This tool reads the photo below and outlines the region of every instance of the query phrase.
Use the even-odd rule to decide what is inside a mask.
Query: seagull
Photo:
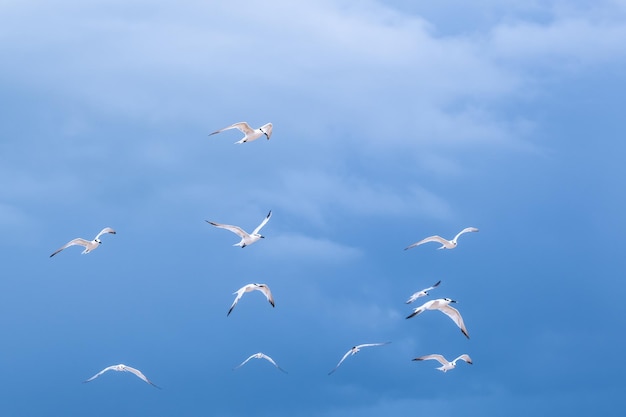
[[[428,291],[429,291],[437,287],[441,282],[441,280],[432,285],[432,286],[422,290],[414,293],[406,302],[406,304],[409,304],[413,302],[418,298],[429,295]]]
[[[136,369],[126,365],[122,364],[117,365],[109,366],[83,382],[86,383],[91,381],[95,379],[104,373],[111,370],[125,372],[130,372],[134,374],[145,382],[150,384],[155,387],[161,389],[149,380],[145,376],[142,372]]]
[[[75,245],[79,245],[85,247],[85,249],[81,254],[86,254],[96,249],[101,243],[100,236],[106,233],[116,234],[115,230],[109,227],[105,227],[92,241],[88,241],[82,238],[77,238],[72,240],[66,244],[50,255],[52,257],[66,248]]]
[[[272,133],[273,126],[271,122],[264,125],[257,129],[252,128],[245,122],[239,122],[232,125],[216,131],[210,134],[209,136],[231,129],[237,129],[246,135],[242,139],[234,144],[239,144],[247,142],[253,141],[264,135],[268,138],[266,139],[269,140]]]
[[[250,245],[255,242],[264,237],[258,233],[264,225],[268,222],[271,216],[271,209],[268,214],[258,227],[250,234],[249,234],[239,227],[235,226],[217,223],[205,220],[210,224],[216,227],[226,229],[236,234],[241,237],[241,241],[232,246],[239,246],[243,248],[248,245]]]
[[[244,286],[232,294],[237,294],[237,295],[227,314],[228,317],[234,308],[243,295],[243,294],[247,292],[251,292],[255,290],[261,291],[266,297],[269,303],[275,308],[275,305],[273,297],[271,292],[269,288],[266,284],[261,284],[253,283]]]
[[[282,371],[282,372],[287,373],[286,371],[276,364],[276,362],[270,357],[261,352],[254,354],[249,357],[239,365],[236,367],[232,369],[235,370],[246,364],[248,361],[254,358],[263,359],[265,359],[271,363],[277,368]]]
[[[468,354],[462,354],[452,361],[450,362],[441,355],[439,354],[431,354],[412,359],[414,361],[431,360],[435,360],[439,361],[442,365],[441,367],[435,368],[445,373],[449,370],[454,369],[458,360],[462,360],[471,365],[472,361]]]
[[[385,342],[383,343],[376,343],[364,344],[358,345],[353,347],[348,351],[346,353],[339,362],[334,369],[329,372],[328,375],[330,375],[337,370],[337,369],[348,356],[353,355],[354,355],[359,352],[361,348],[365,347],[376,346],[380,346],[385,345],[390,343],[392,342]]]
[[[406,247],[405,250],[409,249],[427,242],[437,242],[443,245],[437,249],[454,249],[457,245],[457,240],[462,234],[470,232],[478,232],[479,229],[472,227],[467,227],[460,232],[451,240],[447,240],[437,235],[431,236],[421,240],[421,241],[412,244]]]
[[[408,319],[413,317],[421,313],[426,310],[439,310],[445,314],[452,319],[461,330],[464,335],[469,339],[469,336],[464,324],[463,320],[458,310],[454,308],[449,306],[450,303],[456,303],[456,301],[449,298],[443,298],[429,301],[418,307],[414,309],[413,313],[405,318]]]

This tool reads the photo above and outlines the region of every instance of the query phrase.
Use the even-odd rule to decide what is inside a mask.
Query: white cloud
[[[327,239],[310,237],[293,233],[272,236],[272,246],[264,249],[263,256],[268,256],[280,259],[296,260],[310,262],[317,262],[321,261],[332,262],[351,262],[363,256],[362,251],[358,248],[338,243]]]
[[[626,42],[626,26],[623,21],[614,22],[608,21],[592,21],[581,18],[564,18],[545,24],[530,22],[518,22],[499,25],[493,29],[491,41],[494,55],[499,59],[504,59],[509,63],[514,62],[525,67],[545,67],[559,70],[566,69],[580,70],[588,67],[601,66],[607,63],[623,61],[626,57],[626,52],[623,47]]]
[[[282,178],[282,183],[277,190],[264,197],[270,199],[280,206],[287,209],[293,213],[307,218],[310,223],[326,224],[325,218],[343,217],[347,214],[365,216],[408,216],[423,215],[441,219],[451,217],[452,209],[444,199],[416,184],[408,184],[404,181],[397,181],[400,185],[395,188],[388,181],[375,183],[366,178],[336,175],[315,171],[295,171],[285,173]]]

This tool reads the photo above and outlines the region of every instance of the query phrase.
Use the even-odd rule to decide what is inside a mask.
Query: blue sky
[[[437,416],[624,415],[624,389],[625,263],[619,239],[626,231],[623,183],[626,40],[626,1],[519,1],[437,2],[312,0],[307,2],[203,1],[0,1],[0,242],[4,263],[0,281],[0,415],[132,416],[378,416],[421,412]],[[445,315],[431,311],[406,321],[408,295],[439,280],[443,282],[428,298],[456,298],[471,337],[467,340]],[[239,239],[206,223],[205,219],[253,229],[271,209],[274,215],[262,231],[267,239],[244,249],[230,246]],[[272,139],[237,145],[239,132],[208,133],[239,121],[274,124]],[[116,229],[96,252],[81,257],[79,248],[70,248],[51,259],[49,254],[74,237],[91,238],[106,225]],[[449,238],[468,225],[481,231],[461,238],[457,250],[437,252],[435,243],[403,251],[404,246],[435,233]],[[445,374],[411,359],[431,352],[453,358],[467,352],[475,361]],[[269,284],[277,304],[273,310],[259,293],[247,294],[227,319],[234,291],[251,281]],[[117,362],[139,368],[163,390],[157,390],[129,374],[109,373],[87,385],[80,382]],[[352,345],[392,341],[349,358],[332,376],[326,375]],[[283,374],[264,361],[253,361],[234,372],[232,368],[259,350],[273,357],[289,374]]]

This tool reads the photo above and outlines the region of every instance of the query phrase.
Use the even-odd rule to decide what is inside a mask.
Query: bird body
[[[462,317],[459,312],[459,311],[448,305],[451,303],[455,303],[457,302],[448,298],[443,298],[429,301],[414,309],[414,311],[408,316],[405,318],[407,319],[411,318],[427,310],[438,310],[442,312],[452,319],[466,337],[469,339],[469,335],[463,321]]]
[[[239,246],[243,248],[256,242],[265,236],[260,235],[259,232],[265,225],[269,220],[272,214],[271,209],[268,214],[257,228],[255,228],[253,232],[249,234],[239,227],[237,226],[230,225],[218,223],[206,220],[206,222],[216,227],[225,229],[230,231],[236,234],[241,238],[240,242],[232,245],[235,246]]]
[[[115,230],[109,227],[104,228],[94,239],[90,241],[82,238],[77,238],[72,240],[60,248],[49,256],[52,257],[63,250],[70,246],[79,245],[85,248],[81,254],[85,254],[89,253],[97,248],[101,243],[100,236],[107,233],[116,234]]]
[[[267,140],[269,140],[272,133],[273,126],[270,122],[256,129],[251,128],[246,122],[239,122],[232,125],[216,131],[211,133],[209,136],[231,129],[237,129],[246,135],[240,140],[234,143],[237,144],[241,144],[246,142],[250,142],[255,140],[262,136],[266,136]]]
[[[246,364],[249,361],[254,358],[259,359],[265,359],[271,363],[277,368],[282,371],[282,372],[287,373],[286,371],[279,366],[277,364],[272,358],[265,354],[261,352],[254,354],[249,357],[239,365],[236,367],[232,369],[235,370]]]
[[[471,358],[466,354],[462,354],[452,361],[445,359],[443,355],[437,354],[431,354],[423,356],[412,359],[413,361],[436,360],[440,362],[442,366],[435,368],[445,373],[449,370],[454,369],[458,360],[462,360],[469,364],[473,364]]]
[[[271,291],[267,285],[265,284],[251,283],[253,284],[248,284],[238,290],[232,294],[236,294],[236,297],[229,310],[227,316],[229,315],[242,297],[244,293],[249,292],[257,290],[263,293],[272,307],[276,307],[274,301]]]
[[[428,242],[437,242],[443,245],[437,249],[452,249],[456,248],[458,239],[462,234],[470,232],[478,232],[479,229],[472,227],[467,227],[460,232],[451,240],[444,239],[440,236],[436,235],[425,238],[421,240],[406,247],[405,250],[415,247]]]
[[[157,388],[161,389],[149,380],[142,372],[136,369],[126,365],[122,364],[117,365],[109,366],[96,374],[90,378],[84,381],[84,383],[90,382],[98,377],[104,373],[108,371],[130,372],[132,373],[147,383],[152,385]]]

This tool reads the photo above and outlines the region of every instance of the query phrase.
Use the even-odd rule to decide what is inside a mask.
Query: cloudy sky
[[[436,416],[622,415],[626,409],[624,374],[626,267],[619,240],[626,232],[624,113],[626,89],[626,4],[625,0],[425,2],[396,0],[224,1],[4,1],[0,1],[0,242],[3,268],[0,274],[0,416],[318,416],[432,414]],[[413,307],[403,303],[411,294],[440,280],[442,284],[424,299],[455,298],[471,337],[468,341],[446,316],[434,310],[405,321]],[[232,246],[239,238],[204,222],[208,220],[254,229],[271,209],[274,215],[262,231],[266,239],[243,249]],[[274,125],[272,138],[234,146],[242,135],[235,129],[209,137],[209,133],[238,121]],[[92,238],[106,225],[118,231],[103,237],[102,247],[86,256],[75,246],[50,259],[49,254],[74,237]],[[455,251],[438,251],[434,243],[403,251],[406,246],[434,233],[450,238],[467,225],[481,230],[461,237]],[[410,360],[432,352],[451,358],[467,352],[475,362],[444,374],[433,363]],[[246,294],[229,317],[225,316],[238,288],[252,282],[266,283],[274,292],[275,309],[258,293]],[[130,374],[108,373],[88,384],[80,383],[102,369],[120,362],[136,367],[163,389],[155,389]],[[326,375],[353,344],[391,341],[348,358],[332,376]],[[272,356],[288,375],[257,359],[236,371],[231,369],[259,350]]]

